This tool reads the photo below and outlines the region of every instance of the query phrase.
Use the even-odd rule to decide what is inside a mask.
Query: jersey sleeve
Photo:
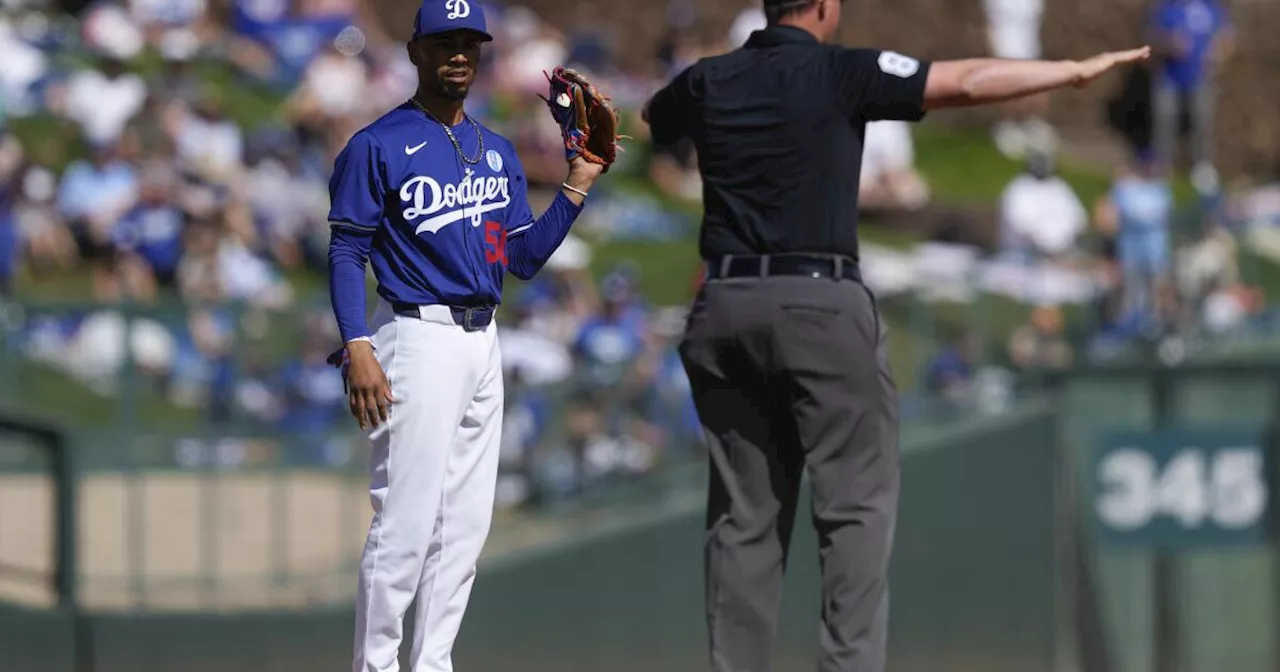
[[[835,64],[835,87],[839,101],[845,108],[849,116],[866,122],[883,120],[918,121],[925,116],[924,103],[925,88],[931,63],[888,50],[862,49],[839,49],[834,52]]]
[[[386,184],[385,157],[380,144],[367,132],[361,132],[354,135],[335,160],[334,170],[329,183],[330,201],[329,221],[331,225],[366,231],[373,231],[379,228],[383,219]]]
[[[508,237],[522,234],[532,227],[534,218],[528,198],[528,186],[526,174],[515,150],[512,148],[505,157],[508,167],[508,174],[511,202],[507,210],[505,226]]]
[[[655,94],[649,102],[649,123],[651,135],[654,142],[661,145],[671,145],[692,134],[693,104],[694,99],[693,84],[693,66],[690,66],[677,75],[670,83]]]

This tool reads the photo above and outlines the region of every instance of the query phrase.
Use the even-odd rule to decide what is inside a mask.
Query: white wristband
[[[580,190],[569,185],[567,183],[562,183],[562,187],[572,192],[580,195],[585,198],[589,195],[587,192]]]
[[[347,341],[346,345],[351,345],[349,344],[359,341],[369,342],[372,346],[372,341],[371,337],[367,336],[362,336],[351,339]]]

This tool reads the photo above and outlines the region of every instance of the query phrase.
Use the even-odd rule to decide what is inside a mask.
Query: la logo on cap
[[[450,20],[455,20],[461,18],[465,18],[470,15],[471,9],[467,0],[447,0],[445,7],[448,12],[446,18]]]

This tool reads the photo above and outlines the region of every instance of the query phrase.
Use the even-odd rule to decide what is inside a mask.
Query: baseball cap
[[[416,16],[413,36],[414,40],[426,36],[458,30],[469,30],[481,34],[485,41],[492,41],[492,37],[488,32],[484,13],[480,0],[424,0]]]

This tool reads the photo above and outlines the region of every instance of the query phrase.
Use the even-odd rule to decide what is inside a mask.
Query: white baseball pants
[[[388,422],[371,432],[370,497],[374,513],[362,558],[357,595],[354,672],[396,672],[405,615],[414,597],[418,598],[411,654],[411,672],[451,672],[451,652],[471,593],[478,560],[492,521],[503,409],[503,379],[495,321],[482,331],[468,332],[456,324],[445,306],[421,306],[421,319],[394,314],[389,305],[380,301],[373,320],[375,354],[387,375],[395,403],[391,408]]]

